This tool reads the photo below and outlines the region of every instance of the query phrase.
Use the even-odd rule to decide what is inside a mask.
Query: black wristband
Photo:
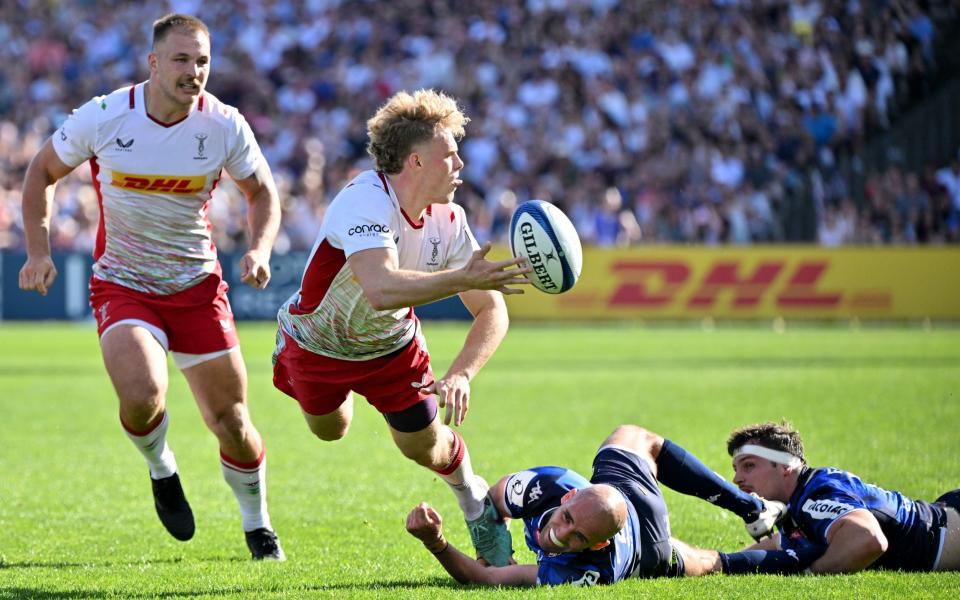
[[[428,547],[427,548],[432,554],[437,555],[441,554],[446,551],[449,547],[449,542],[444,539],[444,544],[443,548],[438,551],[435,551]]]

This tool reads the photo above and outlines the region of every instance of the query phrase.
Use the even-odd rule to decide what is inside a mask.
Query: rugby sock
[[[232,490],[239,503],[242,519],[243,530],[247,532],[262,528],[272,529],[267,507],[266,494],[266,466],[264,450],[256,461],[248,463],[242,463],[228,457],[221,450],[221,469],[225,480]]]
[[[444,468],[435,471],[443,478],[455,495],[466,520],[473,520],[479,517],[484,511],[484,503],[488,490],[487,484],[474,474],[465,442],[457,432],[451,429],[453,437],[453,443],[451,449],[451,462]]]
[[[787,550],[746,550],[734,553],[718,553],[721,561],[723,573],[732,575],[743,574],[793,574],[800,573],[822,554],[823,549],[809,545],[804,547]]]
[[[658,481],[675,491],[700,498],[730,511],[745,519],[762,512],[763,504],[760,499],[741,490],[715,473],[694,456],[678,445],[666,439],[656,460],[658,468]]]
[[[177,464],[173,453],[165,441],[169,421],[166,411],[151,423],[145,431],[135,431],[120,419],[121,424],[126,434],[143,456],[147,462],[152,479],[162,479],[171,476],[177,472]]]

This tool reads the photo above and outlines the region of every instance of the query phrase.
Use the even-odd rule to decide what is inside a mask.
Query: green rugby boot
[[[474,547],[478,556],[494,566],[507,566],[513,553],[512,546],[512,538],[504,520],[499,518],[498,512],[489,496],[484,501],[484,509],[482,514],[474,520],[465,520]]]

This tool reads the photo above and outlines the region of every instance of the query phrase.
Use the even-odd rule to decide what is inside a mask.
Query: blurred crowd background
[[[285,215],[277,252],[310,249],[329,200],[358,170],[371,167],[365,152],[367,119],[395,90],[437,87],[457,97],[471,120],[461,144],[465,183],[458,193],[479,240],[503,241],[515,204],[534,197],[555,202],[569,215],[586,243],[602,246],[673,243],[734,244],[813,241],[823,245],[956,243],[960,235],[960,84],[960,2],[956,0],[681,0],[667,3],[642,0],[430,0],[348,1],[329,0],[169,1],[149,4],[105,1],[4,0],[0,12],[0,249],[23,249],[19,194],[28,160],[72,110],[92,97],[146,79],[152,20],[173,11],[199,15],[211,28],[214,57],[208,90],[241,110],[255,131],[279,185]],[[55,250],[92,250],[99,211],[88,168],[82,166],[58,186],[51,238]],[[218,248],[228,252],[244,242],[245,202],[227,183],[218,187],[210,209]]]

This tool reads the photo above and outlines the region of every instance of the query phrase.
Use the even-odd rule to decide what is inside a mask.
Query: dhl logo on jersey
[[[155,175],[133,174],[113,171],[112,185],[119,188],[135,190],[144,193],[158,193],[185,195],[197,194],[204,189],[207,179],[203,176],[188,177],[168,175]]]

